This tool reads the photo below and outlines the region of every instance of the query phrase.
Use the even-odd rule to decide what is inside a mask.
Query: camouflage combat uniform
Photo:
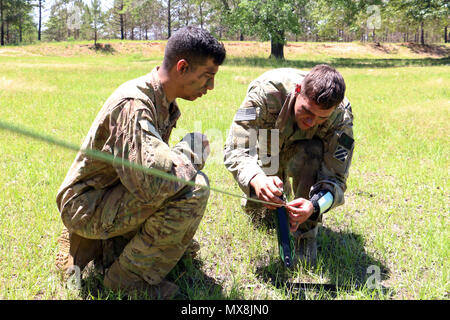
[[[150,284],[158,284],[180,259],[194,235],[205,210],[209,194],[209,190],[159,178],[122,165],[120,159],[125,159],[143,166],[160,170],[185,180],[194,181],[199,185],[207,186],[209,182],[206,176],[200,170],[204,164],[193,159],[198,159],[184,140],[171,149],[168,145],[169,137],[180,115],[176,102],[169,104],[163,91],[156,67],[151,73],[123,84],[110,96],[97,116],[81,148],[88,148],[112,154],[118,162],[108,163],[90,158],[83,153],[79,152],[57,194],[57,204],[63,223],[70,231],[88,239],[106,239],[123,235],[129,235],[127,244],[118,258],[121,266],[144,279]]]
[[[295,198],[301,197],[307,199],[319,190],[330,190],[335,197],[331,209],[344,203],[344,194],[353,151],[352,113],[349,101],[345,98],[326,121],[307,130],[301,130],[296,124],[294,115],[295,95],[295,86],[302,82],[307,73],[291,68],[281,68],[266,72],[250,83],[246,96],[235,116],[225,146],[224,155],[226,168],[230,171],[247,197],[257,198],[249,183],[254,176],[260,173],[268,175],[277,175],[284,182],[284,191],[289,193],[292,187]],[[305,233],[316,228],[318,222],[322,222],[320,216],[313,220],[309,219],[299,227],[299,233]],[[254,202],[248,201],[244,205],[248,212],[262,207]],[[340,137],[342,133],[349,135],[351,143],[343,143]],[[292,186],[288,178],[292,177]]]

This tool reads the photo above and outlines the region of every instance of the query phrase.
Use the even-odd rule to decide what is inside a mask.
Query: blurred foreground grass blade
[[[275,205],[273,203],[250,198],[213,187],[195,184],[193,181],[188,181],[162,171],[152,168],[150,168],[134,163],[122,158],[116,158],[110,154],[92,149],[81,149],[74,145],[47,135],[38,134],[35,132],[4,122],[0,120],[0,129],[7,130],[30,138],[39,140],[46,143],[56,145],[66,149],[78,152],[82,152],[91,157],[98,160],[110,163],[114,165],[123,165],[126,167],[141,171],[147,174],[159,177],[174,182],[178,182],[195,187],[197,187],[228,195],[233,197],[242,198],[259,203]]]

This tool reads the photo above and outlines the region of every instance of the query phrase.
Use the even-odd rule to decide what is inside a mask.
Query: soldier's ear
[[[176,67],[177,71],[180,75],[184,75],[188,70],[189,66],[189,64],[185,59],[181,59],[177,62]]]

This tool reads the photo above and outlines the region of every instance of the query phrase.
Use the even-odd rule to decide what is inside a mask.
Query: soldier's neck
[[[158,76],[161,82],[162,87],[167,100],[169,104],[173,102],[175,100],[176,96],[176,88],[172,85],[171,78],[169,72],[162,67],[160,67],[156,70],[158,71]]]

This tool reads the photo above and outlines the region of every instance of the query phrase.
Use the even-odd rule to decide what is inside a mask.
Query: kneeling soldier
[[[169,137],[180,115],[180,111],[175,101],[177,97],[193,101],[214,88],[214,77],[225,58],[224,46],[202,29],[188,27],[179,30],[168,40],[162,66],[155,67],[149,74],[123,84],[110,96],[97,116],[83,144],[82,149],[92,149],[113,155],[115,161],[111,163],[92,159],[83,152],[79,152],[57,194],[57,203],[65,229],[60,241],[62,246],[57,259],[57,266],[64,271],[75,266],[82,270],[92,260],[101,261],[105,270],[104,285],[108,288],[125,292],[145,290],[154,298],[171,298],[178,290],[177,286],[163,279],[186,251],[191,242],[204,213],[209,195],[209,190],[200,186],[208,186],[208,178],[201,172],[209,152],[209,145],[206,137],[199,133],[187,134],[173,149],[168,146]],[[122,159],[150,168],[154,168],[187,181],[195,181],[196,187],[146,174],[139,170],[124,165]]]
[[[296,240],[296,256],[312,264],[316,264],[318,224],[322,221],[322,214],[344,203],[344,194],[354,146],[352,126],[353,118],[350,102],[345,98],[345,82],[340,73],[328,65],[318,65],[308,72],[287,68],[270,70],[250,83],[245,99],[235,115],[225,147],[225,166],[232,174],[246,196],[275,204],[264,206],[271,210],[284,203],[280,198],[282,191],[293,195],[295,199],[287,204],[289,216],[290,229]],[[253,215],[265,215],[266,210],[259,204],[252,201],[243,201],[245,211]]]

